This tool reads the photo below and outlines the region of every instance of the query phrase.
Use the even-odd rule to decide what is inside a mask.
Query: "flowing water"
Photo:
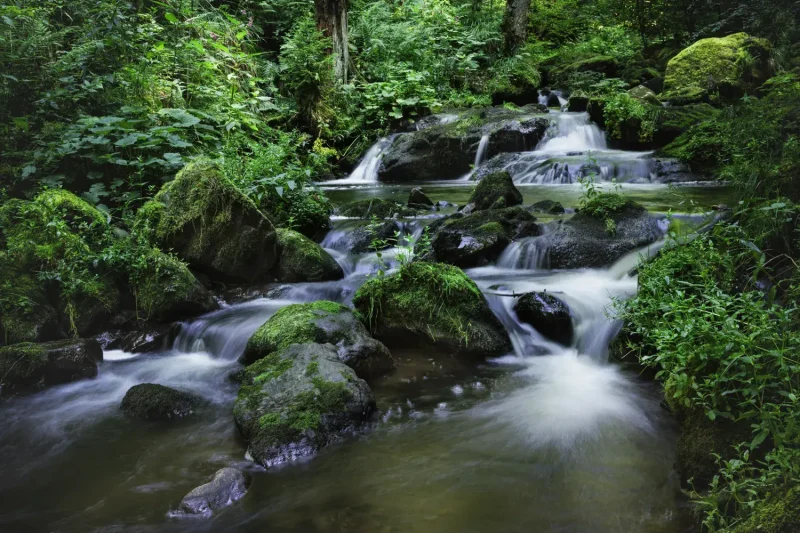
[[[366,278],[378,270],[377,254],[350,255],[352,234],[363,222],[338,218],[322,243],[344,267],[346,279],[333,282],[267,286],[258,297],[185,323],[173,343],[158,353],[137,355],[108,351],[96,377],[0,404],[0,531],[143,532],[453,532],[678,533],[692,530],[672,466],[675,434],[654,386],[608,362],[607,345],[617,331],[612,302],[635,294],[637,278],[630,274],[640,256],[658,248],[631,253],[605,270],[550,271],[546,254],[532,237],[510,245],[495,265],[467,270],[512,338],[514,352],[476,366],[424,349],[393,350],[398,371],[371,384],[381,411],[373,425],[305,461],[266,471],[249,463],[230,414],[238,386],[229,377],[241,367],[236,362],[252,332],[280,308],[291,303],[328,299],[347,303]],[[207,401],[194,417],[169,425],[145,424],[123,417],[118,406],[127,388],[140,382],[156,382],[196,392]],[[254,483],[244,499],[209,519],[187,519],[174,512],[183,496],[222,466],[236,466],[251,471]],[[572,346],[559,345],[515,317],[513,294],[545,290],[561,298],[570,308],[576,333]],[[626,183],[621,190],[657,213],[678,212],[690,223],[700,224],[704,216],[687,212],[690,205],[705,208],[728,199],[730,192],[721,187],[680,187]],[[587,164],[587,155],[566,155],[573,152],[608,154],[618,163],[641,156],[605,150],[602,133],[580,116],[559,114],[552,134],[524,159],[562,154]],[[327,187],[334,204],[369,196],[404,200],[413,184],[386,186],[372,180],[389,137],[373,147],[350,178]],[[568,180],[520,185],[526,203],[550,198],[577,207],[580,188]],[[393,269],[428,222],[455,208],[400,222],[401,246],[382,253],[385,268]],[[431,199],[464,204],[471,191],[469,183],[424,184]],[[568,214],[541,217],[546,230]]]

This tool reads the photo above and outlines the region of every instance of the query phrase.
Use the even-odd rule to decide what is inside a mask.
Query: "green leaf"
[[[25,179],[32,175],[33,174],[37,171],[37,167],[32,165],[28,165],[23,168],[22,173],[22,178]]]
[[[199,124],[201,120],[184,109],[165,108],[159,111],[159,115],[167,116],[177,121],[173,125],[177,127],[190,127]]]
[[[167,12],[164,16],[167,21],[173,24],[174,24],[178,23],[178,19],[173,13]]]
[[[139,138],[139,134],[129,134],[124,137],[116,142],[114,146],[125,147],[130,146],[136,143]]]
[[[764,442],[769,434],[769,430],[764,429],[755,436],[750,445],[750,447],[752,450]]]

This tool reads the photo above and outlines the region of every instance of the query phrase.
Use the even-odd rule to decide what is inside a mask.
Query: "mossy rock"
[[[172,250],[193,268],[217,280],[249,283],[266,279],[277,258],[275,230],[270,220],[222,174],[221,170],[210,160],[198,160],[189,164],[170,182],[164,185],[157,195],[137,212],[137,230],[149,232],[162,248]]]
[[[703,39],[691,45],[669,61],[666,71],[664,90],[661,98],[674,103],[691,103],[703,101],[703,93],[724,102],[733,102],[747,93],[752,93],[768,79],[772,76],[773,70],[770,61],[772,47],[768,41],[753,37],[745,33],[737,33],[724,37]]]
[[[419,208],[432,208],[434,205],[433,201],[425,194],[422,188],[417,187],[410,190],[409,197],[407,203],[408,207]]]
[[[617,202],[595,206],[605,214],[601,216],[587,212],[579,212],[570,219],[560,224],[557,230],[542,236],[537,242],[545,254],[545,264],[554,269],[606,268],[628,253],[653,243],[664,235],[665,227],[658,219],[649,215],[643,207],[633,202],[623,199],[621,203]]]
[[[402,231],[402,227],[395,220],[387,220],[376,225],[370,224],[361,226],[357,228],[348,235],[349,241],[349,245],[348,250],[350,254],[360,254],[388,249],[394,245],[396,234]]]
[[[397,202],[390,200],[375,198],[369,198],[350,202],[339,207],[335,210],[335,214],[340,216],[356,218],[369,219],[373,217],[382,218],[391,218],[395,216],[416,216],[417,210],[403,205]]]
[[[217,309],[219,306],[213,296],[195,277],[189,270],[187,266],[175,257],[164,253],[155,248],[142,260],[146,261],[147,267],[133,283],[132,287],[140,313],[139,319],[166,322],[197,316]]]
[[[423,260],[443,262],[466,268],[484,265],[496,260],[512,240],[539,235],[540,229],[535,222],[536,218],[525,209],[518,207],[504,209],[493,209],[475,212],[466,216],[459,214],[437,221],[430,225],[428,230],[431,237],[431,246],[429,251],[422,256]]]
[[[244,364],[249,364],[294,344],[312,343],[329,344],[335,346],[340,361],[354,369],[358,376],[365,379],[373,378],[391,371],[394,367],[393,361],[387,348],[381,343],[373,338],[356,317],[349,307],[329,301],[320,301],[306,304],[295,304],[282,308],[266,322],[252,335],[240,360]]]
[[[628,91],[628,94],[634,98],[648,104],[657,106],[661,106],[661,102],[653,91],[645,86],[640,85],[633,88]]]
[[[186,417],[194,413],[201,400],[198,396],[158,384],[145,383],[132,386],[126,393],[119,407],[129,416],[146,421],[168,421]]]
[[[656,146],[663,147],[673,142],[681,135],[686,132],[693,126],[699,123],[712,118],[720,112],[717,108],[705,103],[700,103],[681,106],[669,106],[660,111],[657,120],[656,129],[653,139]]]
[[[749,519],[733,528],[731,533],[795,533],[800,531],[800,485],[796,483],[783,487],[776,487],[768,497],[756,504]]]
[[[593,57],[584,58],[554,69],[553,74],[558,79],[563,80],[573,73],[580,72],[596,72],[608,77],[612,78],[617,76],[620,66],[617,60],[611,56],[602,55],[592,56]]]
[[[531,212],[543,213],[552,214],[561,214],[565,213],[565,209],[561,203],[553,200],[542,200],[531,205],[527,207],[527,210]]]
[[[19,269],[5,253],[0,252],[0,271],[3,275],[0,279],[0,301],[4,302],[0,310],[0,346],[28,342],[42,342],[60,339],[66,336],[59,319],[56,309],[48,302],[43,283],[35,278],[32,271]]]
[[[318,244],[294,230],[279,228],[277,234],[278,262],[272,271],[279,282],[313,282],[337,280],[344,278],[344,273],[341,267],[331,255]]]
[[[457,355],[480,359],[503,355],[511,351],[511,343],[507,332],[492,312],[477,285],[457,267],[439,263],[415,262],[400,268],[395,274],[370,279],[357,291],[353,303],[375,336],[390,346],[406,347],[414,343],[428,344]]]
[[[91,378],[97,376],[97,363],[103,359],[102,350],[98,342],[92,339],[69,339],[38,344],[32,343],[21,343],[0,348],[0,396],[8,396],[23,393],[34,392],[43,388],[82,379]]]
[[[234,418],[236,425],[248,444],[248,452],[254,461],[267,468],[308,456],[341,438],[342,433],[366,423],[375,408],[375,400],[366,382],[358,378],[352,369],[341,363],[333,344],[293,344],[266,357],[247,367],[243,383],[234,406]]]
[[[508,172],[502,171],[487,175],[480,180],[468,203],[468,208],[472,211],[477,211],[500,207],[502,208],[511,207],[522,204],[523,200],[521,192],[516,188],[510,175]]]

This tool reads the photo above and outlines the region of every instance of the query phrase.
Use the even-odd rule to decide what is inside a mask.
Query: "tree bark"
[[[347,0],[315,0],[315,8],[316,20],[319,28],[324,34],[332,39],[334,60],[334,76],[340,83],[347,83],[349,62],[347,13]]]
[[[531,0],[507,0],[502,26],[504,37],[504,47],[507,55],[513,55],[520,49],[527,39],[528,33],[528,22]]]

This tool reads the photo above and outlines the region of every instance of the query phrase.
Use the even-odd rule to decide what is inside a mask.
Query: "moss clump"
[[[5,387],[26,386],[34,385],[40,378],[43,369],[48,363],[47,350],[38,344],[26,342],[0,348],[0,394]]]
[[[754,90],[771,76],[769,61],[771,46],[768,41],[752,37],[745,33],[736,33],[726,37],[702,39],[682,51],[668,62],[662,99],[673,100],[677,97],[685,99],[690,95],[698,95],[703,92],[714,95],[718,94],[722,100],[730,100],[738,98],[747,92]]]
[[[750,518],[743,523],[733,528],[732,533],[794,533],[800,530],[800,486],[794,484],[787,487],[776,488],[768,498],[756,505]]]
[[[328,301],[318,301],[313,303],[303,304],[295,304],[282,308],[269,319],[252,335],[247,344],[244,354],[240,360],[245,363],[252,362],[285,348],[293,344],[298,344],[320,342],[330,342],[335,344],[342,339],[330,338],[328,333],[320,329],[316,324],[316,320],[327,315],[351,311],[344,305]]]
[[[77,231],[89,227],[104,228],[108,226],[106,218],[99,210],[92,206],[86,201],[67,191],[62,189],[50,189],[43,192],[36,197],[35,202],[43,206],[51,212],[59,215],[64,218],[73,230]]]
[[[319,245],[298,232],[287,229],[277,229],[277,243],[279,254],[278,262],[275,268],[275,273],[277,280],[285,282],[305,282],[328,281],[342,278],[344,274],[340,266],[331,255]]]
[[[374,198],[358,200],[343,205],[337,208],[334,212],[339,216],[368,219],[372,217],[383,218],[391,218],[396,214],[400,216],[412,216],[416,214],[416,210],[407,207],[397,202],[389,200]]]
[[[418,262],[404,266],[393,275],[371,279],[358,290],[353,301],[356,308],[364,317],[371,331],[380,338],[408,343],[410,335],[454,352],[486,357],[505,353],[511,348],[508,335],[492,313],[477,285],[458,268],[447,264]]]
[[[352,398],[352,394],[347,388],[345,382],[330,382],[318,377],[312,378],[313,389],[300,393],[279,413],[270,413],[260,417],[259,422],[262,428],[286,428],[300,432],[319,429],[323,415],[339,412],[345,409],[348,401]]]
[[[503,171],[490,174],[481,179],[469,201],[470,204],[474,205],[474,210],[478,211],[494,208],[512,207],[521,204],[523,200],[522,194],[515,186],[511,177],[508,172]]]
[[[252,381],[253,384],[259,385],[277,378],[281,376],[292,367],[293,363],[291,359],[284,358],[277,352],[273,352],[248,367],[245,374],[245,379]]]

